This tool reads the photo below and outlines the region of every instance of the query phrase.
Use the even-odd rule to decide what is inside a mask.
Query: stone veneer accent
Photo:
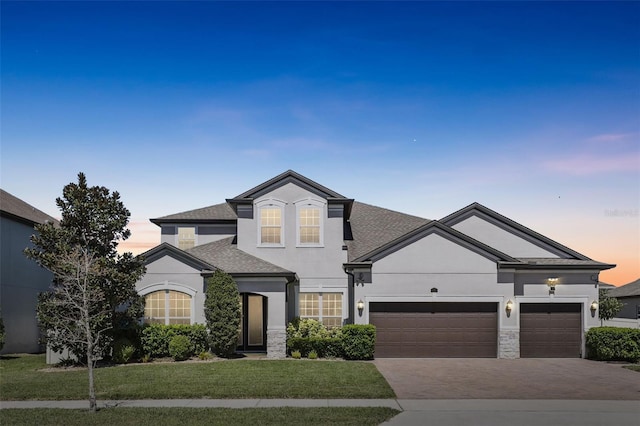
[[[519,330],[515,329],[503,329],[499,331],[499,339],[498,358],[505,359],[513,359],[520,358]]]
[[[286,358],[286,329],[267,329],[267,358],[275,358],[277,359]]]

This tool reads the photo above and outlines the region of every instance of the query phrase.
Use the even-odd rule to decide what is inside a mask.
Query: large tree
[[[241,316],[238,287],[236,283],[232,277],[226,273],[218,269],[212,276],[207,279],[207,284],[205,304],[205,315],[210,335],[212,349],[217,355],[228,358],[234,353],[238,343],[239,329]]]
[[[108,188],[96,186],[88,187],[85,175],[79,172],[78,183],[70,183],[64,187],[62,197],[55,200],[62,217],[59,226],[49,223],[35,226],[37,232],[31,239],[35,247],[24,250],[26,255],[53,273],[54,278],[50,291],[41,294],[38,301],[37,314],[49,347],[57,351],[67,349],[79,360],[87,363],[89,375],[89,397],[90,409],[96,410],[96,403],[93,370],[97,360],[104,356],[112,339],[112,331],[142,317],[143,300],[136,292],[135,283],[145,272],[143,261],[130,253],[118,254],[117,247],[119,242],[127,239],[131,232],[126,228],[131,214],[121,201],[118,192],[111,192]]]

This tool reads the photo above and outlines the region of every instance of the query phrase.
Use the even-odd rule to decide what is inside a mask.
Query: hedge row
[[[640,361],[640,329],[611,327],[598,327],[589,329],[586,334],[587,358],[604,361],[623,361],[636,362]]]
[[[142,332],[142,344],[143,352],[153,358],[166,357],[171,356],[170,346],[171,340],[176,336],[184,336],[190,341],[188,356],[192,356],[209,349],[208,337],[206,328],[204,324],[182,325],[169,325],[153,324],[144,328]]]
[[[315,351],[319,357],[342,357],[349,360],[366,360],[373,359],[374,355],[376,334],[375,326],[371,325],[352,325],[344,325],[339,332],[337,330],[330,333],[325,333],[317,330],[313,333],[315,337],[292,337],[296,335],[292,330],[288,330],[287,349],[288,353],[299,351],[303,357],[307,357],[310,352]],[[329,334],[337,335],[340,337],[316,337]],[[299,323],[303,324],[308,320],[304,320]],[[315,326],[315,321],[310,326]]]

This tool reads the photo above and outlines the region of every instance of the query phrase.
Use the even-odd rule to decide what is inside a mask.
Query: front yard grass
[[[283,425],[290,424],[303,425],[307,424],[320,425],[378,425],[396,415],[400,412],[390,408],[372,407],[300,408],[289,407],[277,408],[250,408],[240,409],[218,408],[105,408],[95,413],[85,410],[59,409],[0,409],[0,424],[9,425],[57,425],[74,426],[123,425],[148,426],[167,425],[171,426],[198,425]]]
[[[268,398],[395,398],[394,392],[372,363],[362,362],[287,360],[227,360],[212,362],[139,364],[100,368],[95,371],[97,399],[163,399],[200,398],[223,399]],[[71,400],[88,398],[88,382],[86,369],[57,369],[43,371],[46,367],[44,355],[20,355],[0,357],[0,400]]]
[[[628,365],[622,366],[625,368],[633,371],[640,372],[640,365],[636,364],[632,365]]]

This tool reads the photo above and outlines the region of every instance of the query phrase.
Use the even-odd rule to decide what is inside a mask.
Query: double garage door
[[[371,303],[370,305],[369,321],[377,327],[377,338],[375,352],[375,357],[488,357],[493,358],[497,357],[497,303],[449,303],[443,302],[433,303],[429,302],[423,303]]]
[[[398,302],[371,302],[369,308],[369,321],[377,327],[376,357],[449,357],[496,358],[498,345],[498,303],[466,303],[428,302],[420,303]],[[521,357],[579,357],[581,350],[581,304],[520,304],[520,345]]]

